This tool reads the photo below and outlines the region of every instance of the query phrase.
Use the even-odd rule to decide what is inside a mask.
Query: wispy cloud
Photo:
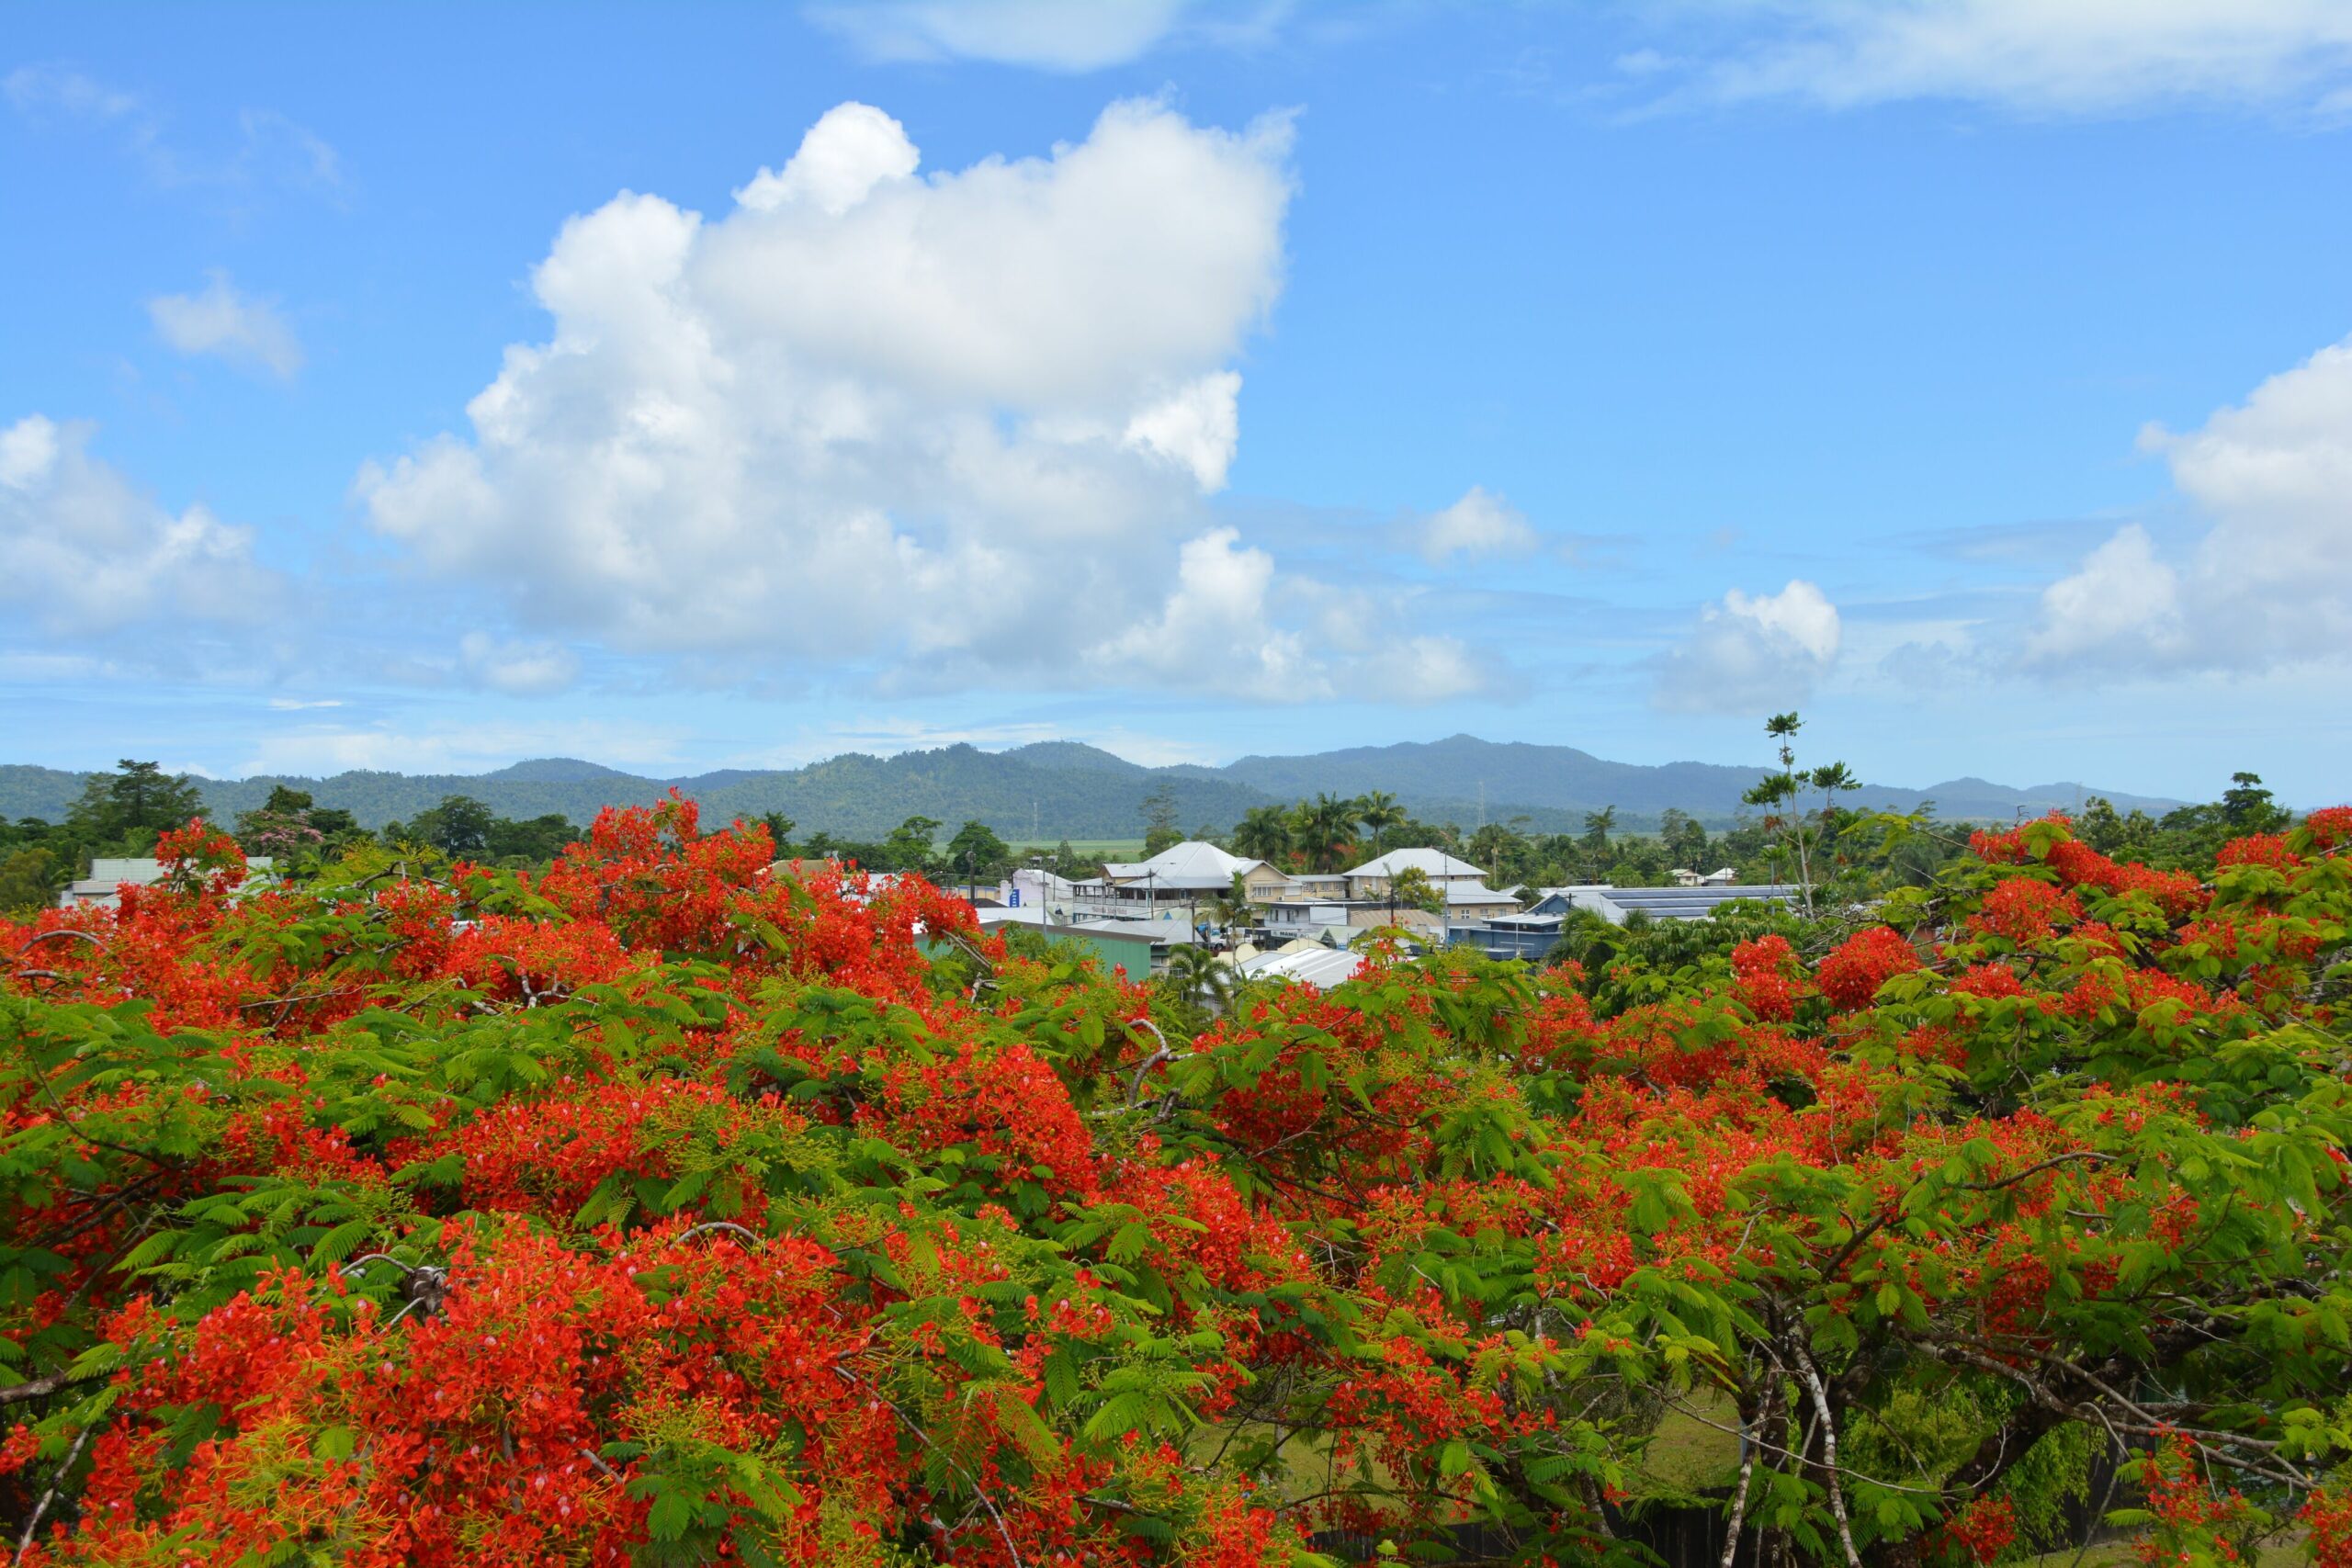
[[[2335,0],[1744,0],[1727,6],[1680,12],[1684,49],[1671,55],[1643,48],[1618,62],[1622,79],[1676,102],[1791,100],[1838,110],[1917,98],[1975,102],[2030,117],[2116,115],[2185,105],[2250,107],[2336,118],[2352,113],[2352,9]]]
[[[1410,528],[1414,547],[1432,565],[1442,566],[1457,558],[1475,560],[1502,556],[1525,556],[1537,548],[1538,537],[1524,514],[1502,496],[1474,484],[1461,498],[1442,510],[1414,518]]]
[[[674,731],[594,719],[539,723],[487,722],[356,727],[308,724],[263,737],[228,775],[289,774],[321,775],[356,769],[395,770],[410,773],[474,773],[495,770],[524,758],[560,755],[589,758],[615,767],[667,773],[677,759],[680,738]]]
[[[241,109],[224,145],[209,146],[175,132],[163,110],[136,93],[55,62],[21,65],[0,78],[0,96],[28,123],[49,130],[104,131],[117,137],[123,151],[158,187],[235,191],[269,186],[305,190],[340,200],[348,185],[339,154],[322,136],[277,110],[256,107]]]
[[[978,62],[1075,73],[1129,64],[1174,41],[1247,48],[1271,39],[1292,8],[1290,0],[837,0],[804,7],[808,20],[840,37],[866,59],[888,62]]]
[[[305,355],[296,334],[272,301],[239,294],[225,273],[214,271],[201,293],[161,296],[148,300],[148,310],[157,333],[170,347],[185,355],[211,355],[235,364],[259,368],[289,381],[300,369]]]

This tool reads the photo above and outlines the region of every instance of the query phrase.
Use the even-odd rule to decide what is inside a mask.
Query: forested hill
[[[1435,742],[1359,748],[1305,756],[1243,758],[1216,773],[1284,800],[1324,791],[1349,795],[1377,788],[1395,794],[1430,818],[1472,821],[1483,797],[1489,820],[1533,806],[1576,814],[1613,803],[1623,817],[1647,821],[1670,806],[1712,822],[1737,812],[1741,795],[1763,773],[1764,748],[1754,763],[1728,765],[1688,761],[1645,765],[1610,761],[1572,747],[1489,742],[1464,734]],[[2088,795],[2103,795],[2124,811],[2137,806],[2157,815],[2182,803],[2067,782],[2015,787],[1969,776],[1921,787],[1868,784],[1844,805],[1908,810],[1931,798],[1944,818],[2011,819],[2020,808],[2038,814],[2054,807],[2075,807]]]
[[[640,776],[571,759],[537,759],[481,775],[350,772],[324,779],[266,777],[201,783],[209,806],[224,819],[260,804],[277,783],[310,791],[321,806],[349,809],[367,827],[411,818],[450,795],[470,795],[510,818],[558,813],[584,823],[603,806],[650,803],[674,785],[720,818],[780,811],[808,832],[875,839],[912,815],[956,824],[973,818],[1012,838],[1121,839],[1140,837],[1143,797],[1163,787],[1173,796],[1181,827],[1230,827],[1249,807],[1326,793],[1347,795],[1385,789],[1422,819],[1471,825],[1490,822],[1523,816],[1540,831],[1574,829],[1585,811],[1613,805],[1624,828],[1644,828],[1671,806],[1713,825],[1728,821],[1761,767],[1682,762],[1653,767],[1608,761],[1574,748],[1493,743],[1460,735],[1439,742],[1357,749],[1301,757],[1247,757],[1227,767],[1147,768],[1080,743],[1044,742],[994,754],[963,745],[883,759],[855,752],[790,771],[727,770],[673,780]],[[1907,809],[1930,797],[1945,818],[2002,819],[2077,804],[2089,793],[2158,814],[2179,803],[2065,782],[2019,789],[1970,777],[1921,787],[1869,784],[1848,803]],[[0,816],[61,819],[87,775],[25,765],[0,765]]]
[[[322,779],[266,776],[237,781],[198,780],[212,813],[228,818],[261,804],[278,783],[310,792],[320,806],[351,810],[364,827],[412,818],[451,795],[472,795],[503,817],[524,818],[557,812],[584,824],[606,805],[650,804],[674,785],[718,819],[778,811],[795,820],[801,834],[823,830],[840,837],[878,839],[909,817],[926,816],[953,826],[978,818],[1009,837],[1030,838],[1033,821],[1044,836],[1080,839],[1141,837],[1141,799],[1164,782],[1175,798],[1183,828],[1227,828],[1266,795],[1217,777],[1167,777],[1099,752],[1109,767],[1041,766],[1016,757],[959,746],[883,758],[854,752],[789,772],[730,770],[673,779],[641,777],[569,759],[539,759],[480,775],[350,772]],[[20,766],[0,766],[0,815],[59,819],[83,786],[84,774]]]

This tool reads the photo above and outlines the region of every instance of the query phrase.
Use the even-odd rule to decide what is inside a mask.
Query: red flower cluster
[[[1816,968],[1816,980],[1824,995],[1838,1008],[1849,1010],[1869,1006],[1888,978],[1920,968],[1922,964],[1908,940],[1887,926],[1872,926],[1858,931],[1823,959]]]

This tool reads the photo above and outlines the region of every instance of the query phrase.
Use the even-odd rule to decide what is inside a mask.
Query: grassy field
[[[1068,840],[1072,850],[1079,854],[1108,860],[1131,861],[1142,859],[1143,840],[1076,839]],[[1007,841],[1016,853],[1024,856],[1033,850],[1052,853],[1063,840],[1013,840]]]
[[[1651,1443],[1645,1451],[1641,1483],[1632,1489],[1641,1495],[1690,1496],[1725,1483],[1736,1476],[1739,1461],[1739,1438],[1735,1432],[1723,1429],[1736,1423],[1737,1408],[1720,1391],[1700,1386],[1684,1399],[1692,1414],[1669,1409],[1659,1421]]]

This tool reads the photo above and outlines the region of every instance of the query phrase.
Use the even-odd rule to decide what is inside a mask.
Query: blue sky
[[[2242,765],[2306,805],[2345,796],[2352,716],[2352,9],[2314,0],[1727,0],[1709,6],[940,2],[854,7],[11,7],[0,72],[0,759],[85,767],[135,754],[213,773],[484,767],[558,752],[662,773],[797,762],[844,750],[1070,737],[1156,762],[1478,733],[1649,761],[1755,757],[1764,712],[1800,706],[1821,747],[1887,783],[1978,774],[2210,797]]]

